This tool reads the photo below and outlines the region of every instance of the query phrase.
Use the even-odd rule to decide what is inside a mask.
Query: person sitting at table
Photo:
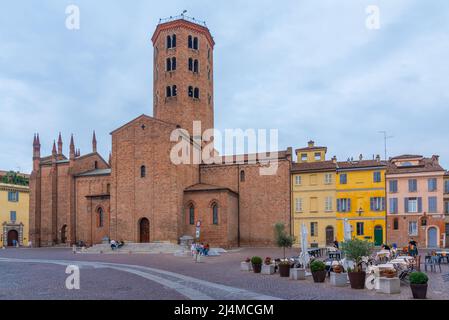
[[[387,244],[383,244],[381,247],[382,250],[391,251],[391,249]]]
[[[409,242],[408,248],[408,252],[411,256],[416,257],[418,254],[417,243],[412,237]]]
[[[339,242],[335,239],[334,243],[333,241],[333,246],[337,249],[339,249]]]

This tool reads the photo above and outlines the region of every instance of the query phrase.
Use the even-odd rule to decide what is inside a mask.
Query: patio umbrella
[[[344,241],[347,241],[352,239],[352,235],[351,226],[349,223],[348,219],[344,219]]]
[[[300,260],[304,267],[309,263],[310,259],[310,257],[308,253],[308,238],[307,240],[308,233],[307,228],[305,223],[303,223],[301,227],[301,249]]]

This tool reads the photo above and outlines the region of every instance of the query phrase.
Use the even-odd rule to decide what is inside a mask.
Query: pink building
[[[428,159],[418,155],[403,155],[390,159],[386,175],[387,185],[387,237],[388,243],[395,244],[399,247],[407,246],[412,237],[418,244],[418,248],[440,248],[445,246],[445,220],[443,195],[444,191],[444,179],[445,171],[439,164],[439,157],[435,155]]]

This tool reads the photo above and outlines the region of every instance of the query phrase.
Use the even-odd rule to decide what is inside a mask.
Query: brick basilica
[[[278,168],[275,175],[261,175],[259,169],[264,165],[259,161],[252,163],[235,161],[230,163],[206,164],[174,164],[170,159],[170,152],[176,143],[170,140],[171,133],[179,127],[192,132],[192,123],[199,120],[204,130],[214,127],[213,57],[214,41],[207,27],[198,21],[182,16],[159,22],[152,38],[154,53],[153,117],[142,115],[111,132],[112,140],[112,151],[107,162],[97,151],[97,142],[94,132],[92,142],[92,152],[84,155],[76,149],[73,135],[71,138],[68,157],[63,154],[63,143],[61,135],[53,145],[53,150],[50,156],[41,157],[39,134],[35,135],[33,146],[33,169],[30,180],[30,236],[33,246],[50,246],[84,241],[88,245],[100,243],[106,237],[127,242],[143,242],[168,241],[176,243],[182,235],[195,236],[196,221],[201,221],[201,241],[223,247],[272,245],[274,240],[273,226],[277,222],[284,222],[289,230],[291,217],[290,184],[290,171],[292,159],[291,148],[277,153]]]

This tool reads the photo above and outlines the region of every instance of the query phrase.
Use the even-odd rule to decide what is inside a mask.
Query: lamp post
[[[365,212],[364,211],[360,206],[359,210],[355,211],[359,214],[359,216],[363,215],[361,214]]]

